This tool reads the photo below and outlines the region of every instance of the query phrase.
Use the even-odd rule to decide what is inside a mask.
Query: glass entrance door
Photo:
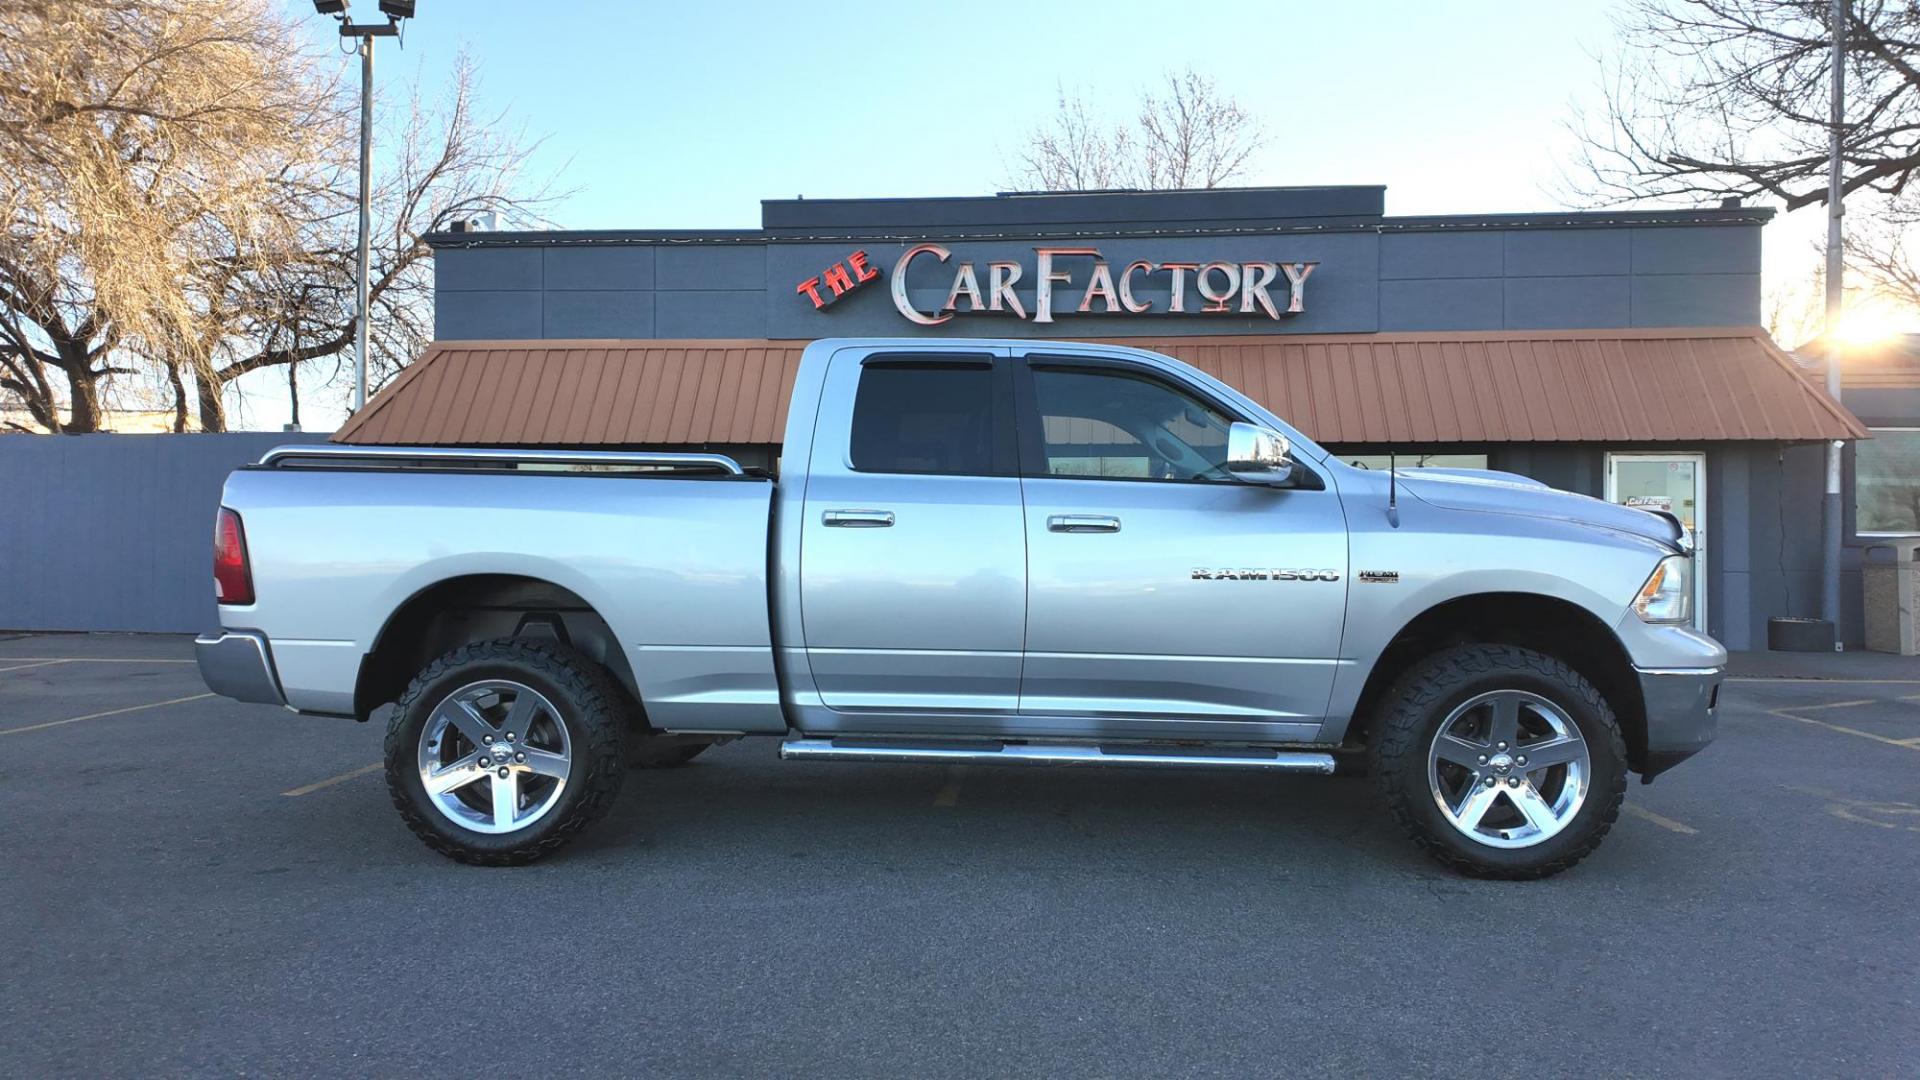
[[[1706,485],[1705,454],[1696,452],[1607,454],[1606,498],[1618,504],[1674,513],[1693,534],[1695,547],[1693,627],[1704,630],[1706,626],[1707,547],[1704,529],[1706,521]]]

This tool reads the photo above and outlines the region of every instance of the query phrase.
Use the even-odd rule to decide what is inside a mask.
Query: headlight
[[[1688,556],[1674,555],[1661,560],[1634,601],[1634,610],[1643,621],[1655,624],[1676,624],[1689,622],[1691,615],[1692,588],[1691,583],[1692,561]]]

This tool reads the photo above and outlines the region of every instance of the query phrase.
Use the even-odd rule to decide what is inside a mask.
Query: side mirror
[[[1277,431],[1245,422],[1233,422],[1228,431],[1226,470],[1236,479],[1245,483],[1284,487],[1293,480],[1294,468],[1288,439]]]

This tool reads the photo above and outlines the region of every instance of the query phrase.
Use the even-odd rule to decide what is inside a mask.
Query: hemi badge
[[[1388,571],[1366,570],[1358,573],[1358,581],[1365,583],[1398,583],[1400,578],[1399,571]]]

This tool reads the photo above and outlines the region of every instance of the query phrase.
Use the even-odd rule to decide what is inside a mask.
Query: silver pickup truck
[[[711,454],[337,446],[285,446],[229,477],[216,530],[215,573],[223,630],[196,643],[208,686],[232,698],[364,721],[390,703],[384,767],[394,806],[428,846],[462,862],[511,865],[539,857],[606,812],[630,767],[669,767],[736,736],[772,736],[785,760],[1212,768],[1297,773],[1367,772],[1414,842],[1452,868],[1490,877],[1544,877],[1592,852],[1617,817],[1630,770],[1649,781],[1711,741],[1725,650],[1690,624],[1692,540],[1676,519],[1562,492],[1511,474],[1455,470],[1368,470],[1346,466],[1232,387],[1164,355],[1108,345],[992,340],[823,340],[807,347],[795,380],[777,478]]]

